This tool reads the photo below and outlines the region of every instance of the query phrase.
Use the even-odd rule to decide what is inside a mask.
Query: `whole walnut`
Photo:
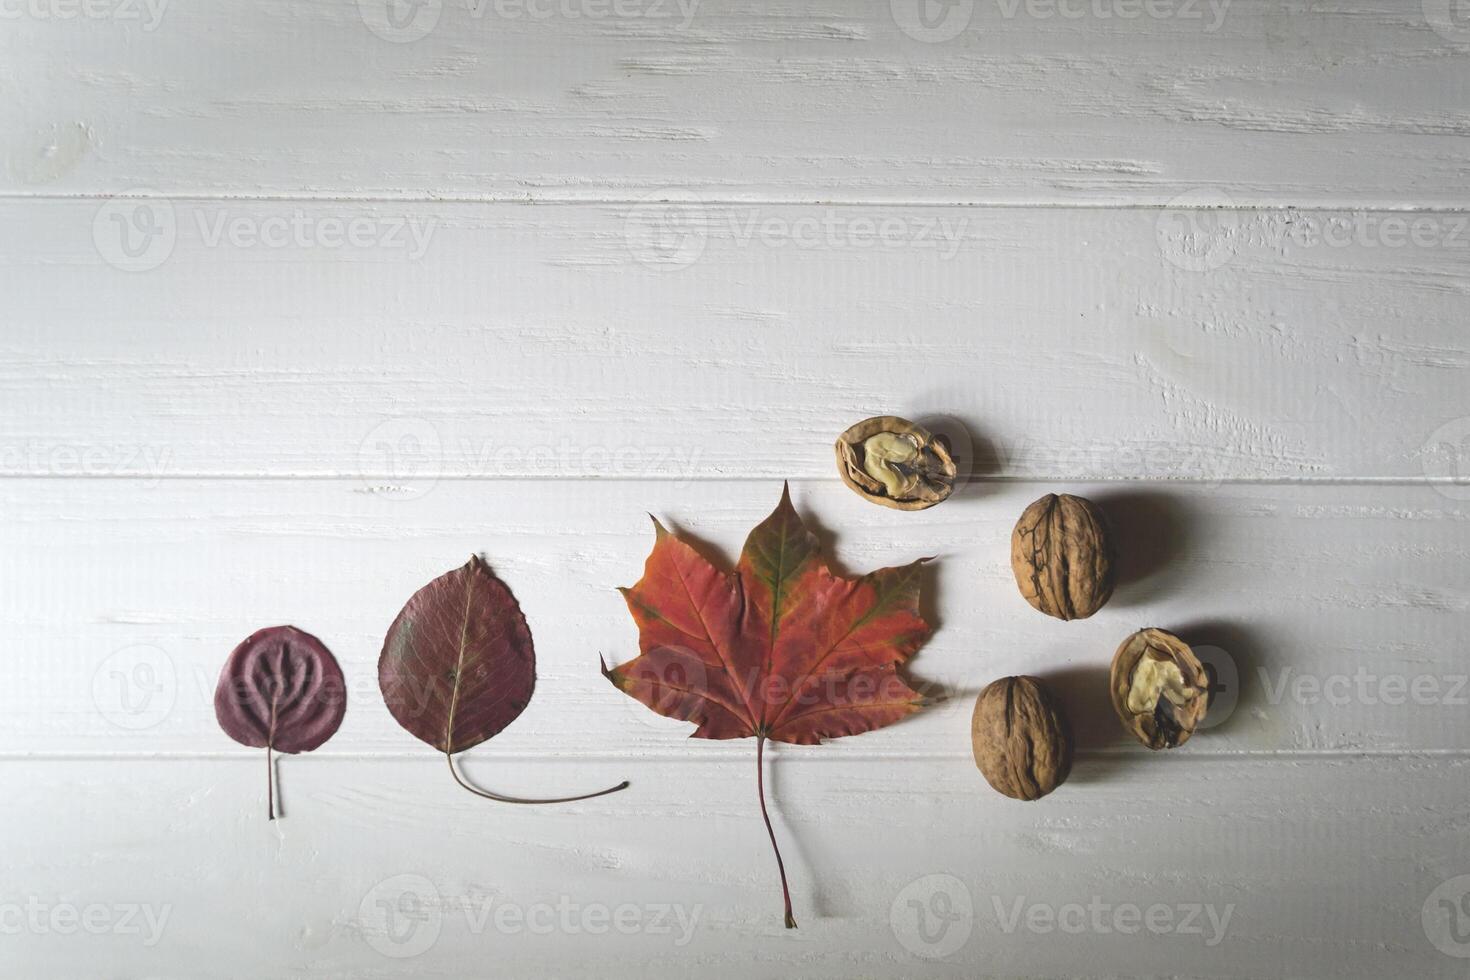
[[[1035,800],[1052,792],[1065,780],[1071,769],[1073,748],[1070,728],[1060,707],[1036,677],[1013,676],[999,679],[986,687],[978,697],[972,718],[972,743],[977,766],[993,788],[1004,795],[1018,800]]]
[[[1011,551],[1013,572],[1022,595],[1035,609],[1061,620],[1090,618],[1110,599],[1114,585],[1112,549],[1105,521],[1097,506],[1085,498],[1069,495],[1048,494],[1027,507],[1012,532]]]
[[[1206,670],[1188,645],[1173,633],[1160,629],[1150,628],[1136,632],[1123,641],[1113,657],[1110,678],[1111,701],[1125,729],[1151,749],[1171,748],[1185,743],[1205,716],[1209,698],[1209,682]]]

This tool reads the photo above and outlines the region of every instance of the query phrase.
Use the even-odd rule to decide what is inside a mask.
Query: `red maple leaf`
[[[757,738],[758,796],[780,872],[787,928],[795,928],[785,871],[764,800],[762,756],[766,739],[805,745],[884,727],[917,710],[925,701],[896,671],[921,645],[931,631],[918,612],[921,559],[903,567],[884,568],[854,579],[835,575],[821,558],[817,541],[794,510],[786,489],[776,510],[749,534],[735,572],[724,573],[656,521],[656,540],[639,583],[622,591],[640,631],[640,657],[604,673],[614,685],[662,715],[697,723],[691,737],[712,739]]]

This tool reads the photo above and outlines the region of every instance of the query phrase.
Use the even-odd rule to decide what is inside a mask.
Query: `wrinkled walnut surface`
[[[1035,609],[1061,620],[1089,618],[1109,600],[1114,586],[1112,547],[1105,521],[1098,507],[1085,498],[1069,495],[1048,494],[1028,506],[1014,527],[1011,542],[1012,567],[1020,593]]]
[[[1205,716],[1209,697],[1208,675],[1188,645],[1175,635],[1164,630],[1151,628],[1138,631],[1127,638],[1118,649],[1112,662],[1110,685],[1112,703],[1126,730],[1152,749],[1171,748],[1185,743]]]
[[[839,472],[845,484],[865,498],[884,506],[902,510],[923,510],[944,500],[953,492],[956,476],[956,467],[944,438],[933,435],[920,426],[896,416],[878,416],[857,423],[839,436],[835,448]]]
[[[978,697],[972,717],[972,745],[977,765],[989,784],[1002,795],[1021,800],[1035,800],[1052,792],[1066,779],[1072,763],[1072,743],[1070,729],[1060,707],[1037,678],[1026,676],[1001,678],[987,686]]]

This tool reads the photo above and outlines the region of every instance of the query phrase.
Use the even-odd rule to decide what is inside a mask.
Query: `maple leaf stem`
[[[762,815],[775,855],[780,875],[784,902],[784,920],[786,928],[798,928],[793,916],[792,905],[784,865],[766,805],[764,790],[763,767],[763,749],[766,738],[757,736],[757,775],[758,793]]]
[[[455,765],[452,754],[446,752],[446,757],[452,776],[459,785],[474,794],[489,799],[501,802],[520,804],[543,804],[564,803],[590,799],[606,795],[626,789],[630,784],[627,780],[609,788],[595,792],[576,796],[546,799],[535,799],[504,796],[480,789],[468,783],[462,778]]]

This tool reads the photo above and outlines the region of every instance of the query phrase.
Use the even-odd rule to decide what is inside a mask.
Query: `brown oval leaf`
[[[535,686],[535,655],[529,628],[513,594],[480,557],[474,555],[464,566],[438,577],[413,595],[388,630],[379,663],[379,686],[391,715],[410,733],[446,754],[456,781],[473,792],[499,800],[515,802],[563,802],[584,797],[550,800],[521,800],[484,792],[467,785],[453,766],[452,756],[495,736],[519,716],[528,704]]]
[[[456,754],[493,737],[515,720],[528,705],[535,686],[535,656],[530,631],[514,595],[477,555],[463,566],[430,582],[409,599],[387,633],[379,664],[380,687],[390,713],[408,732],[445,753]]]

